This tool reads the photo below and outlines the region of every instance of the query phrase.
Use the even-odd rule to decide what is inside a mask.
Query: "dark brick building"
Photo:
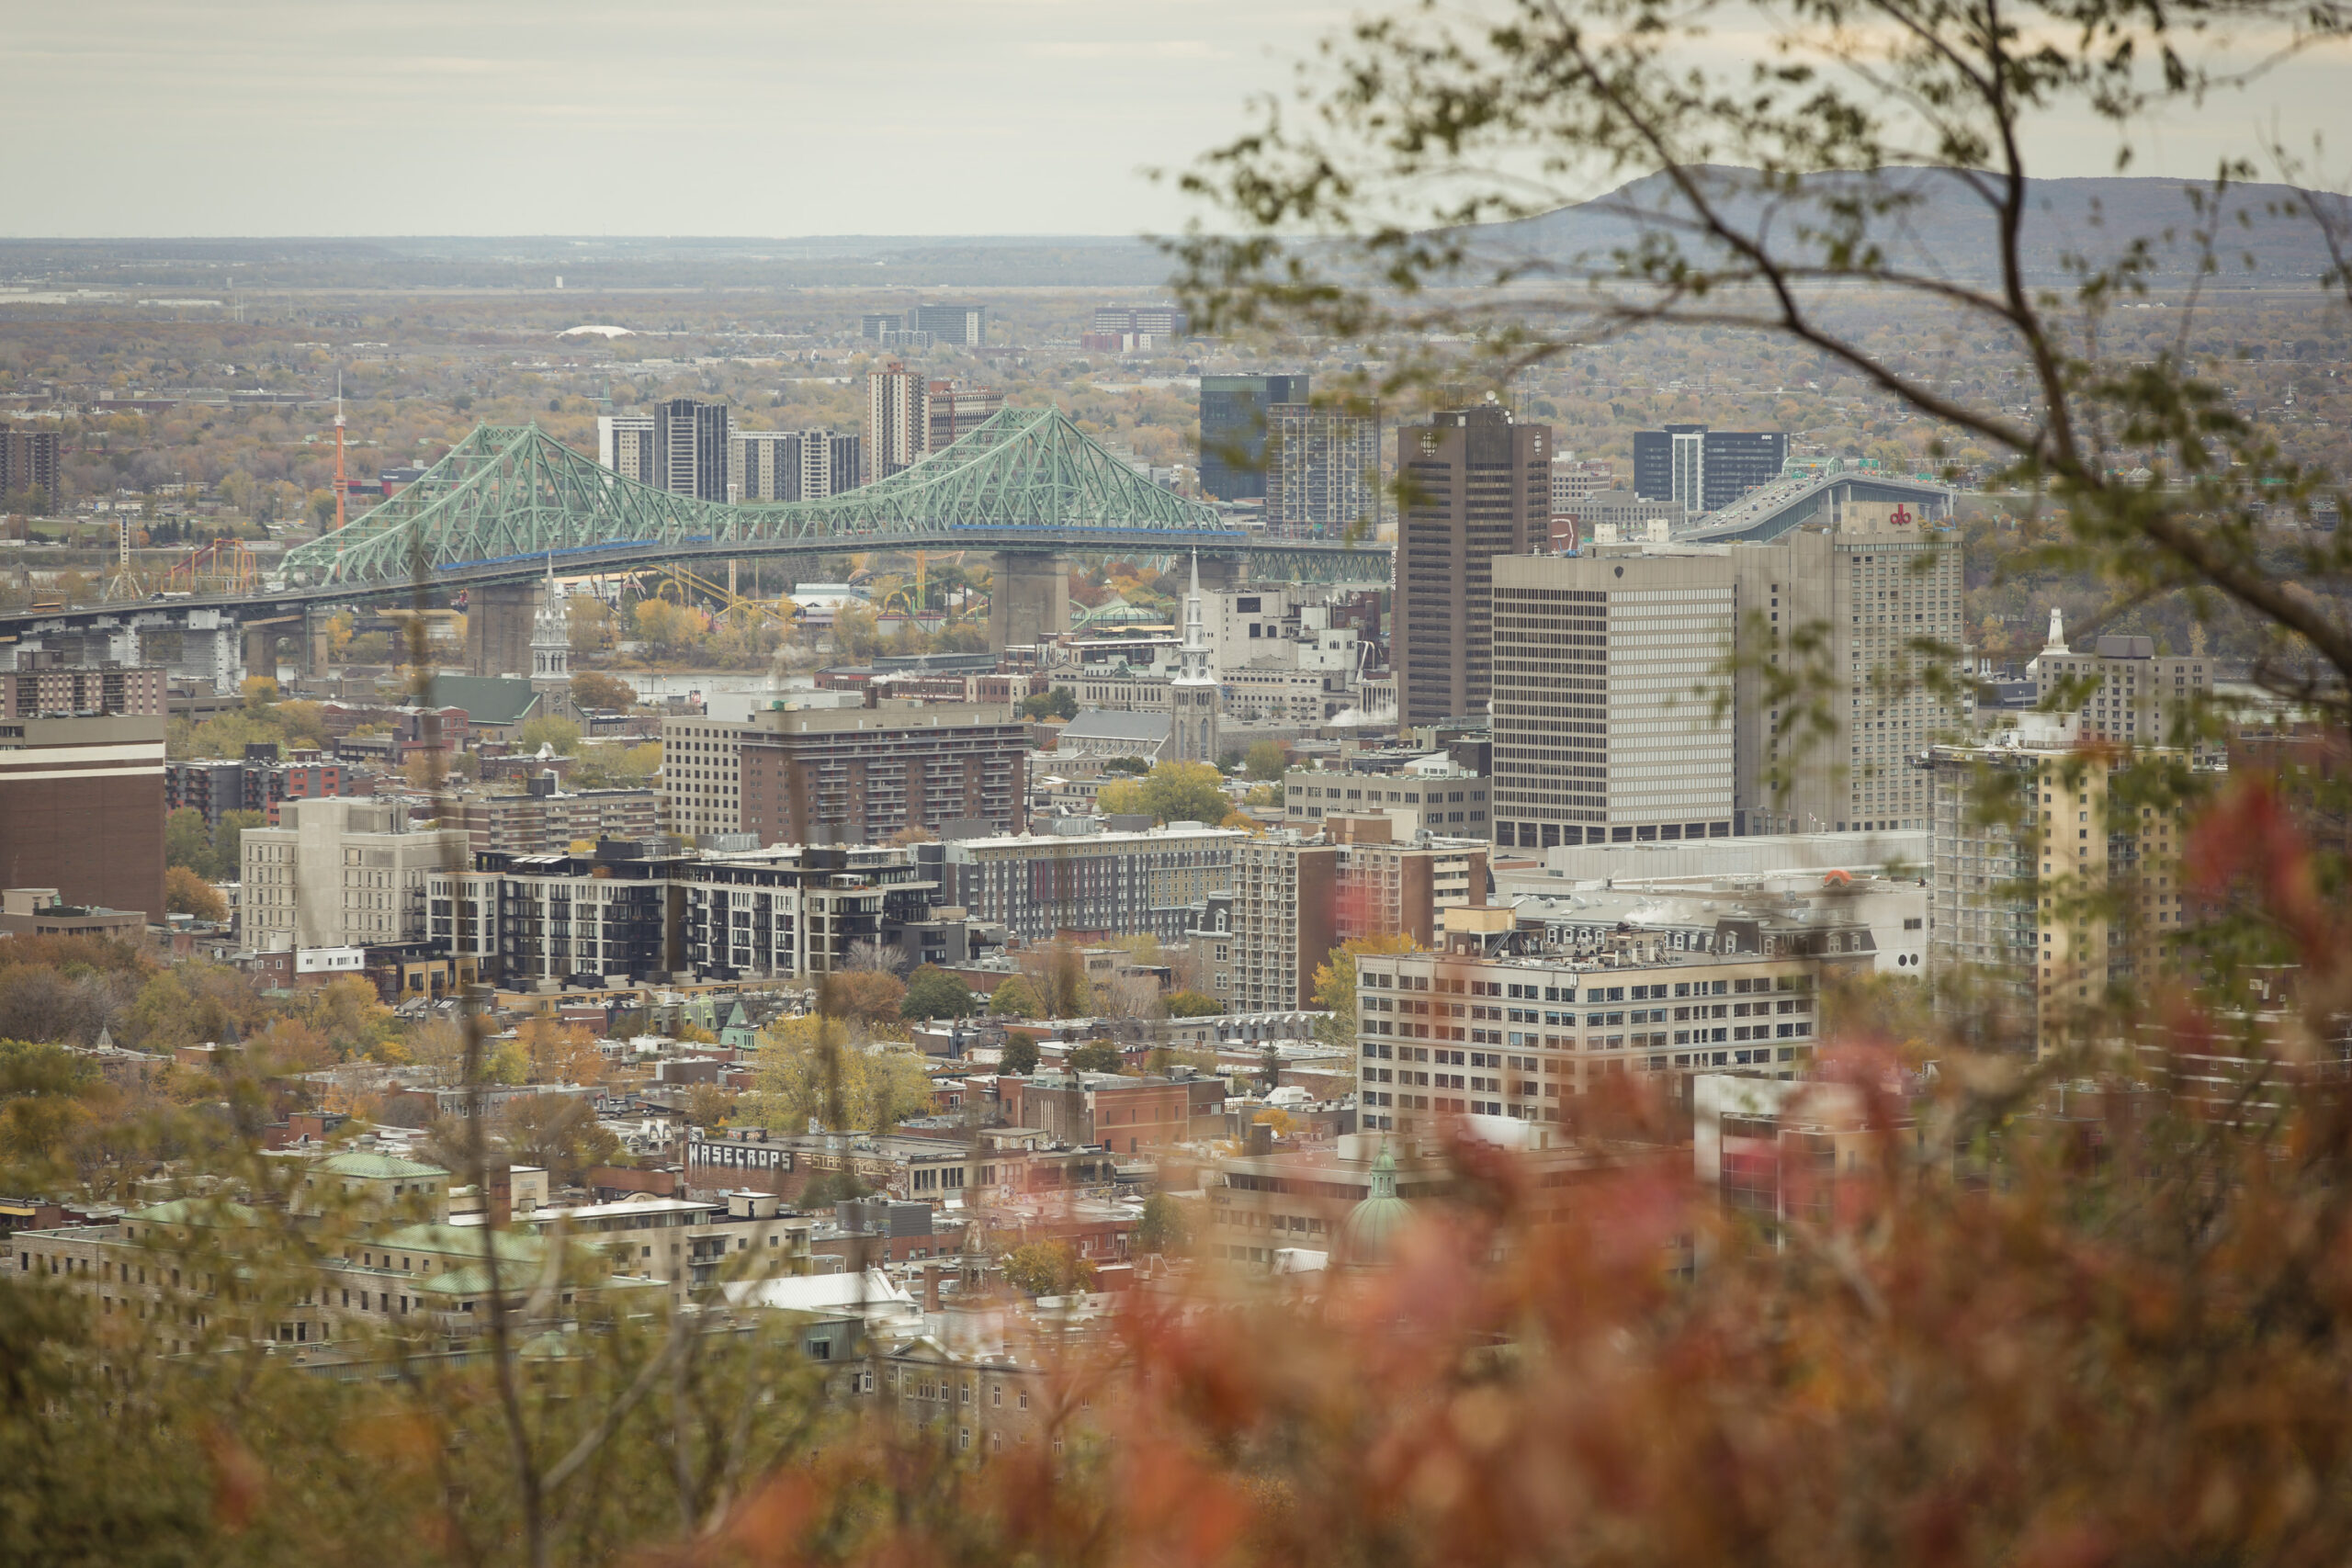
[[[120,716],[0,720],[0,887],[53,887],[67,904],[142,912],[152,923],[164,920],[164,720],[160,716]]]
[[[909,825],[936,831],[956,819],[984,819],[994,832],[1014,832],[1025,816],[1028,727],[990,705],[942,705],[901,709],[780,710],[761,714],[741,735],[741,831],[757,834],[762,843],[878,842]]]

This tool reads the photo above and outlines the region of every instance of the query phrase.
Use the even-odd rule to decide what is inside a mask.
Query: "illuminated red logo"
[[[1893,525],[1899,527],[1910,525],[1915,520],[1905,506],[1898,503],[1891,515],[1890,521]]]

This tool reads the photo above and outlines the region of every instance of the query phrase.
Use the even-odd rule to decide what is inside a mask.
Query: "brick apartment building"
[[[333,797],[351,793],[353,775],[344,763],[307,757],[281,763],[275,743],[249,744],[243,760],[199,760],[166,762],[164,779],[166,810],[192,808],[203,813],[209,827],[217,827],[223,812],[239,810],[261,812],[272,826],[279,821],[281,807],[286,801]]]
[[[0,672],[0,716],[10,719],[45,716],[107,715],[161,716],[164,714],[165,672],[161,667],[110,665],[90,668],[35,665]]]
[[[828,831],[847,843],[877,843],[907,826],[936,830],[959,819],[982,819],[996,832],[1013,832],[1025,818],[1028,727],[991,705],[944,705],[858,710],[776,710],[760,716],[722,740],[740,750],[741,831],[758,835],[762,844],[812,842]]]

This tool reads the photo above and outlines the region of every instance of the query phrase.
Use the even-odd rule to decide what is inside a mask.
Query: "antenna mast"
[[[337,380],[336,412],[334,418],[336,450],[335,482],[335,527],[339,531],[345,525],[345,502],[347,491],[345,463],[345,421],[343,407],[343,393],[340,370],[338,368]]]

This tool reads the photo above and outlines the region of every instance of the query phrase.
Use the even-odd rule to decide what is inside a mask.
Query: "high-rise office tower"
[[[678,398],[660,404],[654,412],[651,469],[646,480],[661,489],[703,500],[723,502],[727,500],[729,446],[731,418],[727,405]]]
[[[1826,526],[1805,526],[1771,542],[1728,547],[1739,585],[1739,638],[1733,717],[1740,760],[1740,831],[1756,833],[1865,830],[1919,831],[1928,828],[1930,789],[1917,761],[1928,744],[1957,733],[1963,716],[1945,674],[1956,674],[1962,629],[1961,558],[1956,532],[1919,522],[1899,503],[1840,501]]]
[[[1174,760],[1216,764],[1219,759],[1221,690],[1216,672],[1212,667],[1209,644],[1205,629],[1196,554],[1192,562],[1192,581],[1184,602],[1184,621],[1179,669],[1170,684],[1172,728],[1168,755]]]
[[[51,510],[56,504],[61,439],[59,431],[13,428],[0,429],[0,500],[35,491]]]
[[[1616,796],[1643,787],[1621,767],[1652,742],[1696,746],[1694,727],[1713,715],[1726,729],[1732,755],[1731,833],[1926,829],[1931,793],[1918,760],[1928,746],[1957,732],[1962,716],[1950,689],[1932,678],[1955,668],[1961,627],[1961,558],[1954,534],[1914,522],[1902,506],[1845,501],[1827,527],[1805,527],[1762,545],[1591,545],[1583,558],[1496,562],[1495,815],[1497,843],[1523,850],[1593,840],[1592,827],[1633,825],[1633,837],[1689,837],[1690,822],[1720,820],[1716,812],[1689,814],[1673,836],[1668,812],[1620,814]],[[1561,597],[1657,583],[1702,594],[1710,621],[1683,628],[1689,647],[1674,655],[1622,644],[1607,599]],[[1646,721],[1625,684],[1657,658],[1698,660],[1678,673]]]
[[[1603,551],[1583,557],[1504,557],[1493,563],[1493,816],[1498,845],[1532,849],[1555,845],[1728,837],[1735,831],[1736,781],[1730,667],[1738,594],[1730,547],[1715,547],[1672,551]]]
[[[918,305],[908,324],[910,329],[932,333],[937,343],[978,346],[985,343],[986,307],[978,305],[948,303]]]
[[[861,336],[867,340],[882,341],[899,333],[904,329],[905,320],[903,313],[890,312],[866,312],[861,317]]]
[[[1490,695],[1489,564],[1495,557],[1538,553],[1549,544],[1551,428],[1514,423],[1501,406],[1490,403],[1437,413],[1428,424],[1399,428],[1396,461],[1401,488],[1396,558],[1392,666],[1396,673],[1400,723],[1418,726],[1483,712]]]
[[[604,468],[639,482],[651,482],[654,417],[650,414],[627,414],[598,417],[598,461]]]
[[[1170,304],[1139,306],[1104,305],[1094,310],[1090,329],[1093,333],[1132,334],[1148,337],[1155,346],[1163,346],[1186,333],[1188,319],[1182,308]]]
[[[1719,510],[1743,494],[1779,478],[1788,457],[1788,435],[1784,433],[1715,432],[1703,424],[1671,424],[1657,432],[1636,432],[1634,437],[1634,490],[1644,500],[1679,502],[1687,516]]]
[[[927,453],[930,425],[928,381],[893,361],[885,367],[869,373],[864,457],[871,479],[879,481],[911,466]]]
[[[1216,500],[1235,501],[1262,498],[1267,494],[1265,463],[1268,413],[1276,404],[1305,404],[1310,400],[1310,378],[1303,375],[1286,376],[1204,375],[1200,386],[1200,471],[1203,492]]]
[[[856,487],[861,479],[861,439],[857,434],[819,430],[795,431],[737,431],[730,442],[729,485],[737,500],[747,502],[784,502],[821,499]]]
[[[1376,529],[1381,518],[1380,425],[1377,418],[1284,402],[1267,410],[1266,482],[1266,521],[1270,530],[1291,535],[1336,534],[1355,524]]]
[[[940,452],[974,430],[1005,406],[1001,390],[969,387],[953,381],[934,380],[927,385],[927,452]]]

